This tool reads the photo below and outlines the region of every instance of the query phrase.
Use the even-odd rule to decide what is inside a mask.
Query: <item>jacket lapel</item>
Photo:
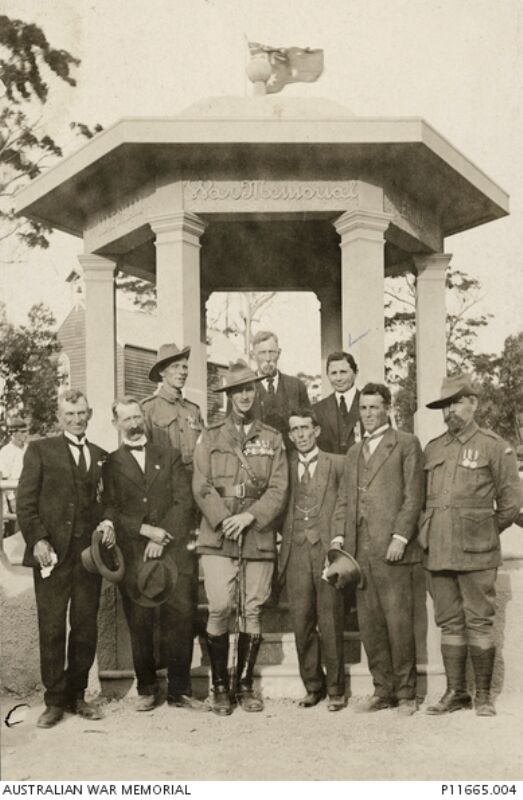
[[[377,473],[386,461],[396,446],[397,442],[397,436],[395,431],[390,427],[385,433],[382,439],[369,462],[369,468],[367,486],[371,483]]]
[[[331,467],[331,462],[327,455],[320,450],[318,456],[318,461],[314,477],[316,478],[317,484],[317,497],[320,508],[322,507],[324,495],[326,490]]]
[[[327,405],[328,403],[326,418],[328,426],[331,430],[331,439],[338,442],[339,433],[338,426],[338,405],[335,393],[334,393],[329,397],[327,399]]]
[[[122,444],[115,454],[116,459],[119,469],[125,476],[129,480],[133,482],[143,490],[144,482],[145,477],[136,460],[129,450]]]
[[[63,435],[56,438],[57,455],[59,463],[63,468],[65,473],[66,473],[71,484],[74,484],[74,478],[72,456],[67,441],[66,437]]]
[[[164,453],[152,444],[148,443],[145,450],[145,476],[148,490],[161,471],[164,464]]]

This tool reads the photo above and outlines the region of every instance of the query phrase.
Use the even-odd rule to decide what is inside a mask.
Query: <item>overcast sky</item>
[[[271,45],[323,47],[325,54],[325,73],[316,84],[294,84],[284,89],[285,94],[330,97],[362,116],[418,116],[424,118],[511,195],[511,217],[446,239],[446,251],[454,254],[453,264],[479,278],[485,291],[481,310],[496,314],[480,341],[482,350],[499,351],[506,336],[521,329],[522,286],[523,140],[523,3],[516,0],[279,0],[47,0],[2,0],[5,13],[41,25],[53,46],[65,48],[82,59],[76,90],[59,86],[44,111],[45,120],[67,153],[79,145],[67,128],[72,119],[107,127],[123,116],[168,116],[206,96],[245,94],[245,37]],[[1,265],[0,282],[11,316],[20,319],[32,303],[41,299],[51,305],[60,321],[68,310],[69,295],[63,283],[81,249],[80,240],[57,234],[48,253],[30,253],[19,265]],[[314,361],[300,334],[300,313],[290,319],[287,341],[295,343],[295,369],[314,369]]]

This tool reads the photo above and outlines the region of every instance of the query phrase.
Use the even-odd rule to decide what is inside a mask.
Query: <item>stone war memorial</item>
[[[360,368],[358,384],[384,380],[384,278],[410,272],[416,275],[416,329],[418,400],[415,429],[423,445],[442,430],[441,416],[425,410],[425,403],[437,396],[446,367],[445,316],[445,274],[452,256],[445,252],[445,238],[508,215],[508,195],[422,118],[361,118],[330,99],[264,94],[264,76],[251,67],[254,96],[205,98],[173,117],[121,119],[26,187],[18,194],[18,212],[83,240],[79,261],[85,278],[87,391],[94,413],[88,436],[109,450],[118,446],[108,411],[115,395],[115,354],[116,340],[115,271],[152,281],[156,285],[158,341],[192,346],[187,396],[206,412],[206,304],[213,291],[314,291],[320,303],[322,371],[329,351],[344,349],[353,354]],[[264,692],[270,696],[297,696],[301,690],[291,630],[284,603],[268,612],[259,672]],[[129,643],[115,587],[105,586],[98,663],[103,687],[114,687],[133,676]],[[443,686],[438,637],[432,625],[432,610],[426,613],[424,578],[420,568],[419,671]],[[371,683],[356,631],[348,631],[346,667],[353,695],[370,691]],[[201,649],[195,647],[194,676],[207,682],[208,670]]]

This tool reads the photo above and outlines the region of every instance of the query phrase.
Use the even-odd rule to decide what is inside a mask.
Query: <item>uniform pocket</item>
[[[426,487],[427,495],[437,495],[442,491],[443,473],[444,469],[443,467],[445,460],[443,456],[431,459],[424,464],[424,468],[426,475]]]
[[[499,549],[499,536],[494,509],[477,509],[475,510],[460,510],[459,513],[461,524],[461,538],[463,551],[475,553],[487,552]]]
[[[434,512],[433,507],[422,512],[420,516],[418,525],[419,531],[417,542],[421,546],[423,550],[428,550],[428,537],[430,522]]]

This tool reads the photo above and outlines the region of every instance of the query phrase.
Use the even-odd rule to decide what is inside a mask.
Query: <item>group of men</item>
[[[169,704],[229,716],[235,702],[248,712],[263,710],[263,698],[254,688],[254,671],[262,639],[261,617],[276,575],[286,588],[305,694],[299,705],[308,709],[326,698],[330,712],[346,706],[343,622],[343,575],[355,581],[359,627],[374,685],[374,695],[357,707],[368,712],[397,706],[402,717],[416,712],[416,656],[414,634],[413,565],[422,561],[429,575],[447,680],[447,692],[427,713],[446,713],[472,705],[465,683],[467,653],[471,656],[475,677],[477,714],[495,714],[489,693],[494,661],[493,625],[496,570],[500,563],[499,533],[515,520],[523,503],[513,448],[474,421],[480,391],[466,374],[444,379],[441,396],[428,406],[442,409],[448,432],[428,444],[424,457],[417,437],[391,427],[391,392],[379,382],[356,389],[357,366],[351,354],[335,351],[327,359],[327,374],[334,392],[311,408],[304,383],[277,370],[280,351],[276,334],[261,331],[252,340],[256,372],[241,360],[231,366],[220,390],[228,395],[228,413],[224,421],[204,429],[199,408],[181,395],[188,375],[190,348],[162,345],[149,377],[160,384],[158,391],[140,404],[133,396],[116,399],[111,412],[122,443],[110,456],[84,438],[91,412],[84,394],[70,389],[59,398],[58,418],[63,434],[29,443],[18,490],[18,521],[27,544],[25,564],[33,566],[40,635],[41,666],[46,708],[38,722],[40,728],[56,725],[66,708],[92,719],[101,717],[100,709],[83,698],[95,652],[101,576],[85,569],[81,560],[95,529],[98,547],[109,554],[118,547],[125,563],[125,575],[119,585],[130,632],[138,692],[137,711],[151,711],[158,700],[154,638],[155,609],[159,609],[167,673]],[[200,558],[209,612],[205,635],[211,667],[212,690],[205,705],[192,696],[190,675],[198,586],[197,554]],[[229,620],[235,608],[237,621],[233,681],[230,686]],[[70,631],[66,650],[66,618],[68,606]],[[198,529],[197,549],[191,536]]]

